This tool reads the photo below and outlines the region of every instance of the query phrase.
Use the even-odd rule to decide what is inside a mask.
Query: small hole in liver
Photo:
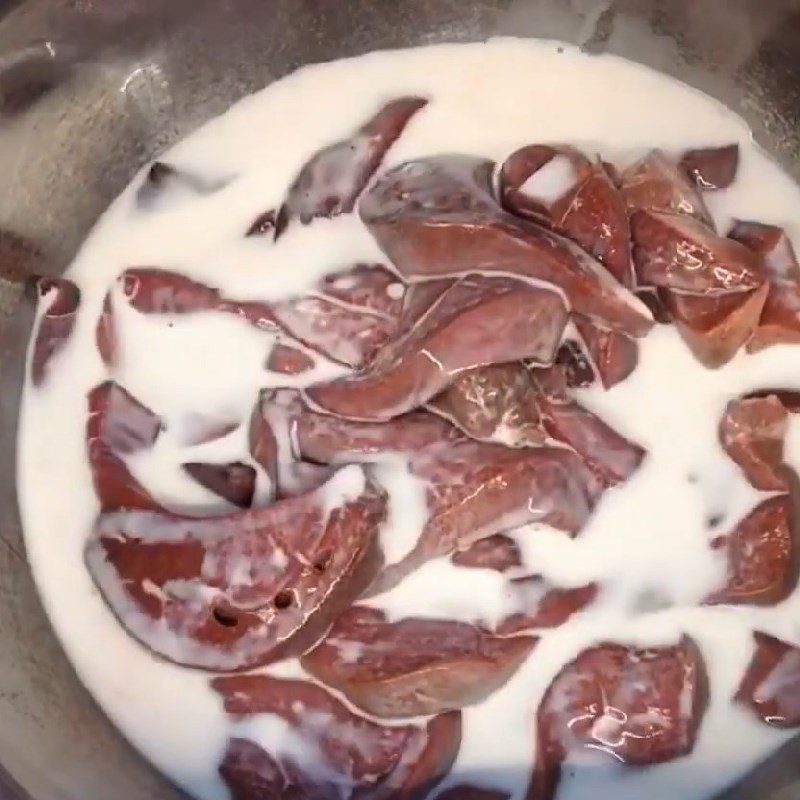
[[[323,552],[317,556],[313,562],[313,568],[317,573],[322,573],[326,570],[330,563],[332,555],[330,552]]]
[[[280,610],[288,608],[292,603],[292,595],[290,591],[286,590],[280,590],[275,596],[273,601],[276,608]]]
[[[238,620],[232,613],[220,608],[215,608],[213,611],[213,616],[216,622],[221,625],[229,628],[236,627]]]

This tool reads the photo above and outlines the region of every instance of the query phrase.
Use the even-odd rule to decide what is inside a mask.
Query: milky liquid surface
[[[204,195],[181,187],[138,208],[136,198],[144,173],[110,206],[67,272],[83,293],[73,337],[52,364],[45,387],[26,387],[20,430],[19,489],[29,560],[48,614],[80,677],[124,734],[167,775],[203,800],[229,796],[216,770],[229,735],[242,732],[269,748],[293,752],[300,746],[279,719],[261,716],[236,725],[226,716],[204,673],[161,662],[126,634],[92,585],[81,554],[98,510],[85,453],[86,393],[109,376],[95,350],[95,326],[106,292],[126,267],[147,265],[184,272],[240,299],[270,300],[304,293],[323,275],[357,262],[382,261],[378,247],[354,215],[292,226],[278,243],[242,236],[259,213],[278,206],[300,167],[318,149],[348,135],[388,100],[408,94],[431,98],[388,154],[385,165],[442,152],[466,152],[501,160],[522,144],[566,141],[624,166],[651,146],[677,152],[689,147],[739,142],[742,158],[734,187],[706,197],[721,231],[737,216],[781,225],[800,244],[799,189],[753,144],[747,126],[718,103],[659,74],[608,56],[589,56],[555,43],[496,40],[485,44],[451,45],[377,54],[304,69],[236,105],[166,153],[162,159],[197,177],[194,184],[217,189]],[[641,470],[624,486],[607,492],[588,526],[575,541],[555,531],[527,528],[515,532],[527,564],[559,586],[602,583],[600,601],[558,630],[549,632],[504,689],[464,712],[464,742],[449,782],[508,789],[515,800],[525,792],[533,751],[533,720],[537,702],[559,669],[585,647],[606,639],[641,644],[673,643],[685,632],[697,639],[707,663],[712,696],[693,756],[657,768],[627,771],[605,761],[565,772],[559,799],[702,800],[734,781],[785,740],[729,702],[751,657],[753,628],[800,642],[800,593],[774,609],[692,607],[722,581],[724,566],[708,547],[711,516],[727,531],[761,499],[724,455],[716,439],[717,423],[727,400],[758,387],[800,388],[800,348],[784,346],[737,358],[718,372],[700,367],[672,328],[657,327],[641,344],[640,365],[631,378],[610,392],[584,391],[580,400],[649,452]],[[122,357],[113,378],[167,422],[154,448],[128,463],[156,499],[201,512],[220,503],[178,468],[184,460],[248,460],[243,427],[215,443],[187,445],[197,415],[236,422],[247,420],[259,389],[271,384],[263,363],[273,336],[230,316],[203,314],[175,318],[145,317],[119,303]],[[398,617],[410,615],[492,621],[503,617],[510,601],[496,572],[459,568],[444,560],[432,562],[395,590],[370,601]],[[403,557],[424,521],[423,491],[401,461],[380,467],[394,503],[384,538],[392,559]],[[800,468],[800,425],[792,424],[786,460]],[[273,674],[293,677],[303,674],[294,660],[269,668]],[[533,190],[551,195],[564,176],[555,173]],[[316,380],[341,374],[341,367],[322,363],[313,372]]]

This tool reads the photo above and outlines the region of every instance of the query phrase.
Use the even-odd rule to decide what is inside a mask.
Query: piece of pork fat
[[[692,640],[685,636],[677,645],[643,649],[612,643],[602,644],[584,651],[557,675],[543,697],[536,718],[536,762],[528,795],[529,800],[552,800],[556,795],[564,762],[585,749],[608,754],[609,758],[629,766],[645,766],[674,760],[691,752],[706,708],[708,692],[706,671],[701,654]]]
[[[710,191],[728,188],[733,184],[738,170],[739,156],[739,147],[737,143],[725,146],[696,149],[687,151],[682,155],[679,166],[695,183],[703,191]]]
[[[355,714],[321,687],[305,681],[283,680],[264,675],[239,675],[214,678],[211,687],[223,697],[226,712],[238,719],[260,714],[279,717],[291,732],[282,751],[269,753],[250,740],[239,738],[230,739],[219,770],[235,800],[422,800],[449,772],[460,748],[462,724],[460,712],[443,713],[420,724],[382,725]]]
[[[530,636],[500,637],[478,626],[451,620],[410,618],[389,622],[383,611],[363,606],[354,606],[339,617],[324,640],[313,650],[302,657],[301,664],[312,676],[340,692],[357,707],[377,717],[398,718],[432,714],[457,709],[480,702],[507,682],[536,644],[536,639]]]
[[[796,588],[800,567],[796,528],[797,524],[796,509],[791,495],[783,494],[764,501],[738,523],[730,534],[715,539],[711,546],[727,555],[727,573],[723,586],[705,599],[706,604],[742,604],[766,606],[775,605],[786,599]]]
[[[341,610],[349,606],[375,577],[380,566],[375,535],[386,514],[386,498],[367,479],[361,467],[351,465],[339,471],[319,490],[263,508],[220,517],[197,519],[165,513],[143,512],[102,513],[84,553],[89,570],[104,598],[129,633],[158,654],[183,665],[222,671],[246,669],[300,652],[316,642]]]
[[[564,292],[573,310],[609,328],[635,336],[645,335],[654,322],[647,308],[627,290],[595,259],[570,240],[531,221],[518,218],[501,208],[492,195],[493,162],[467,155],[443,155],[408,162],[386,172],[364,194],[359,207],[362,219],[400,274],[410,281],[457,276],[472,273],[513,275],[530,280],[553,284]]]
[[[735,698],[736,702],[746,707],[767,725],[782,729],[788,729],[800,726],[800,648],[760,631],[754,632],[755,648],[752,660],[741,682]]]
[[[800,343],[800,269],[792,243],[782,228],[752,221],[737,221],[729,233],[730,237],[753,251],[760,260],[764,271],[769,280],[769,292],[756,329],[747,345],[748,352],[756,352],[770,346],[783,343],[792,344]]]
[[[89,416],[87,420],[86,435],[87,452],[95,491],[102,512],[133,510],[164,511],[132,475],[123,460],[123,456],[152,447],[161,429],[161,422],[158,416],[135,399],[122,387],[113,382],[109,381],[94,388],[88,395]]]
[[[81,294],[79,288],[71,281],[61,278],[42,277],[36,280],[35,287],[41,310],[35,335],[31,359],[31,380],[34,386],[41,386],[45,380],[52,361],[65,346],[74,328],[80,302]]]
[[[329,413],[357,420],[384,421],[417,408],[444,390],[463,372],[490,364],[516,361],[526,357],[543,364],[551,363],[562,338],[568,315],[561,296],[556,292],[511,278],[470,275],[458,281],[440,296],[410,331],[383,349],[365,372],[311,388],[306,393],[312,404]]]
[[[753,487],[763,491],[788,491],[789,485],[783,459],[785,438],[788,430],[789,413],[777,395],[770,394],[762,397],[746,397],[733,400],[728,403],[719,426],[720,441],[727,454],[742,470]]]
[[[351,366],[358,366],[367,360],[395,333],[398,316],[402,307],[402,286],[391,272],[379,264],[359,264],[323,277],[316,287],[304,296],[269,303],[231,299],[223,296],[217,288],[202,284],[178,273],[152,268],[132,268],[123,273],[121,281],[125,298],[137,311],[147,314],[177,314],[214,311],[237,315],[257,327],[274,331],[281,331],[311,349],[335,361]],[[399,291],[388,289],[398,285]]]
[[[275,239],[280,236],[292,220],[297,219],[304,225],[319,217],[332,217],[352,212],[357,199],[380,165],[386,153],[402,133],[415,114],[427,105],[427,100],[416,97],[401,97],[387,104],[365,123],[349,138],[328,146],[315,154],[303,167],[288,190],[287,197],[279,211],[275,227]]]

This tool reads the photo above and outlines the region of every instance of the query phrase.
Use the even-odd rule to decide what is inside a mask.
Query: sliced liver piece
[[[196,481],[210,491],[231,503],[241,508],[247,508],[251,506],[255,489],[256,473],[254,468],[240,462],[234,462],[226,464],[219,464],[196,462],[182,464],[183,469]]]
[[[451,155],[433,157],[405,163],[385,173],[365,194],[360,204],[361,217],[400,274],[410,281],[456,276],[468,273],[501,273],[553,284],[564,292],[572,309],[605,326],[635,336],[644,335],[653,325],[649,311],[595,259],[570,240],[531,221],[519,219],[498,206],[492,194],[493,163],[478,157]]]
[[[502,534],[496,534],[476,541],[463,550],[457,550],[451,557],[451,561],[457,566],[478,569],[490,569],[500,572],[504,572],[514,567],[522,567],[522,560],[519,548],[515,541],[511,538]]]
[[[621,190],[631,213],[637,210],[664,212],[689,216],[706,225],[712,226],[712,220],[703,200],[694,183],[683,169],[661,150],[654,150],[625,170],[621,176]]]
[[[427,404],[429,408],[452,422],[472,438],[484,441],[493,441],[516,447],[541,445],[546,441],[546,435],[541,425],[536,389],[532,382],[529,370],[521,363],[495,364],[461,374],[450,387]]]
[[[88,456],[95,491],[102,511],[144,510],[149,511],[162,510],[152,497],[131,474],[123,459],[124,456],[153,446],[161,429],[161,421],[157,415],[140,403],[118,384],[109,381],[94,388],[88,395],[89,413],[86,430],[86,440]]]
[[[366,372],[309,389],[307,395],[314,404],[326,412],[353,419],[383,421],[417,408],[451,385],[461,373],[488,365],[530,358],[542,363],[551,363],[567,323],[567,311],[558,293],[513,279],[468,276],[446,290],[411,330],[384,350]]]
[[[305,681],[276,679],[263,674],[220,677],[212,680],[212,688],[222,696],[227,712],[237,718],[259,715],[272,715],[281,718],[290,728],[297,746],[279,753],[268,753],[251,741],[240,738],[230,739],[220,771],[236,800],[422,800],[449,772],[461,744],[461,715],[457,712],[441,713],[424,724],[382,725],[353,713],[321,687]]]
[[[639,209],[630,214],[631,230],[634,244],[633,255],[638,282],[641,286],[662,288],[706,296],[756,290],[766,279],[758,258],[752,251],[734,240],[719,236],[706,224],[686,215]]]
[[[221,517],[199,519],[164,513],[135,511],[101,514],[85,552],[88,569],[105,599],[130,634],[159,655],[184,665],[222,671],[247,669],[308,648],[320,638],[337,614],[350,605],[374,578],[379,567],[375,537],[386,512],[386,498],[367,481],[361,467],[351,466],[340,471],[320,490],[262,508]]]
[[[755,488],[764,491],[786,491],[788,487],[786,469],[783,464],[784,443],[788,428],[788,412],[776,394],[760,397],[749,397],[732,400],[727,406],[719,427],[720,441],[727,454],[743,471],[746,477]]]
[[[760,631],[755,631],[755,649],[753,657],[736,694],[736,702],[747,707],[766,724],[781,729],[791,729],[800,726],[800,648]]]
[[[496,632],[501,635],[515,635],[520,633],[559,627],[571,617],[594,601],[597,595],[598,588],[594,583],[572,589],[554,588],[538,575],[511,580],[511,591],[517,595],[523,610],[513,614],[499,624]]]
[[[725,585],[705,600],[706,604],[741,604],[765,606],[775,605],[786,599],[796,588],[799,570],[795,512],[791,495],[784,494],[769,499],[761,503],[737,525],[731,534],[716,540],[715,547],[726,552],[728,565]]]
[[[425,715],[458,709],[480,702],[506,683],[536,644],[536,638],[522,636],[503,639],[477,626],[449,620],[407,618],[394,622],[388,620],[382,611],[364,606],[355,606],[342,614],[334,624],[327,636],[316,648],[302,657],[301,664],[312,676],[341,693],[358,708],[376,717],[397,718]]]
[[[386,153],[402,133],[415,114],[427,105],[427,100],[416,97],[402,97],[388,103],[366,122],[349,138],[325,147],[314,155],[302,168],[289,189],[286,199],[279,211],[276,226],[276,238],[280,236],[290,222],[296,218],[304,225],[319,217],[332,217],[352,212],[358,197],[380,165]]]
[[[756,290],[729,294],[707,296],[686,294],[662,289],[661,296],[681,335],[699,362],[708,368],[714,369],[726,364],[747,343],[749,351],[752,337],[757,334],[770,289],[766,283]]]
[[[693,641],[685,637],[678,645],[643,649],[611,643],[599,645],[584,651],[561,671],[545,693],[537,713],[536,728],[537,737],[536,760],[529,796],[542,800],[553,800],[557,792],[563,762],[577,751],[586,749],[605,754],[624,765],[638,767],[673,761],[692,752],[707,703],[707,678],[702,656]]]
[[[735,180],[738,169],[739,159],[739,144],[730,145],[690,150],[685,152],[680,161],[680,167],[695,183],[703,191],[707,191],[725,189],[731,186]]]
[[[31,380],[34,386],[41,386],[45,380],[52,361],[65,346],[74,327],[80,303],[81,294],[79,288],[71,281],[61,278],[40,278],[35,282],[41,310],[36,330],[31,358]]]
[[[782,228],[752,221],[737,221],[728,235],[754,252],[760,260],[770,283],[770,289],[759,324],[748,345],[748,352],[756,352],[775,344],[800,344],[800,269],[792,243]]]

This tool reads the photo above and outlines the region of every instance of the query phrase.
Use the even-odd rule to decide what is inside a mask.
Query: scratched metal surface
[[[446,41],[472,41],[499,34],[561,38],[596,52],[610,51],[664,70],[722,99],[750,120],[757,138],[794,174],[800,177],[800,0],[350,0],[0,0],[0,227],[28,237],[42,249],[38,259],[0,249],[0,661],[0,800],[172,800],[182,796],[137,756],[108,723],[75,678],[46,621],[27,570],[18,519],[14,483],[15,433],[23,353],[31,316],[21,291],[26,271],[62,271],[97,216],[144,162],[242,95],[259,88],[300,65],[381,48]],[[791,743],[723,800],[795,800],[800,794],[800,745]]]

